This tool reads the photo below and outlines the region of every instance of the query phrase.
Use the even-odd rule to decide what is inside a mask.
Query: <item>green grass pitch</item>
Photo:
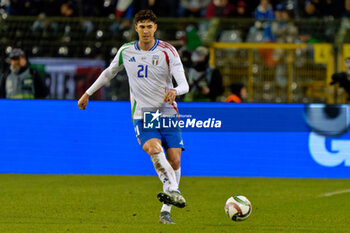
[[[66,232],[82,233],[93,232],[117,232],[164,233],[179,232],[183,233],[228,232],[258,233],[263,232],[350,232],[350,180],[342,179],[292,179],[246,178],[198,177],[181,177],[181,190],[189,205],[183,209],[173,207],[172,214],[177,225],[162,225],[158,223],[158,219],[161,203],[156,199],[156,195],[161,189],[161,184],[156,176],[97,176],[65,175],[8,175],[2,174],[0,178],[0,233],[34,232],[47,233],[55,232],[59,233]],[[227,198],[235,194],[246,195],[253,205],[252,215],[245,221],[241,222],[234,222],[228,219],[224,212],[224,205]]]

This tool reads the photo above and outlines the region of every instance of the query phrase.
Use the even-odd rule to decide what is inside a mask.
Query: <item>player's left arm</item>
[[[186,79],[184,69],[182,63],[178,54],[176,50],[174,49],[175,53],[169,53],[169,64],[170,72],[171,74],[174,78],[177,84],[178,85],[174,88],[169,90],[165,92],[164,102],[168,102],[170,105],[174,102],[177,95],[181,95],[186,94],[189,90],[189,86]]]

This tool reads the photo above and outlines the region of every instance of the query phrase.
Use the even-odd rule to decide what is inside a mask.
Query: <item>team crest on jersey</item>
[[[152,63],[153,65],[157,65],[159,60],[159,56],[157,55],[153,55],[152,59]]]

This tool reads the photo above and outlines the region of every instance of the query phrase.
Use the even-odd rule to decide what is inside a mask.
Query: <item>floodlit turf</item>
[[[35,232],[45,233],[58,232],[72,232],[76,233],[99,232],[123,232],[158,233],[179,232],[183,233],[228,232],[258,233],[267,232],[350,232],[350,180],[306,179],[231,178],[181,177],[181,190],[188,202],[188,206],[183,209],[173,208],[173,219],[178,223],[174,225],[161,225],[157,222],[161,205],[156,198],[156,194],[161,190],[161,184],[157,177],[116,176],[20,175],[0,175],[0,233]],[[224,212],[225,200],[234,194],[246,195],[253,205],[252,215],[245,222],[234,222],[228,219]],[[343,191],[343,193],[332,193],[336,191]],[[331,196],[319,196],[327,193]]]

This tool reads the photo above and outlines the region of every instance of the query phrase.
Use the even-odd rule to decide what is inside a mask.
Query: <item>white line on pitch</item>
[[[329,197],[335,195],[346,193],[349,193],[350,191],[350,189],[346,189],[344,190],[343,190],[331,192],[321,194],[317,197]]]

